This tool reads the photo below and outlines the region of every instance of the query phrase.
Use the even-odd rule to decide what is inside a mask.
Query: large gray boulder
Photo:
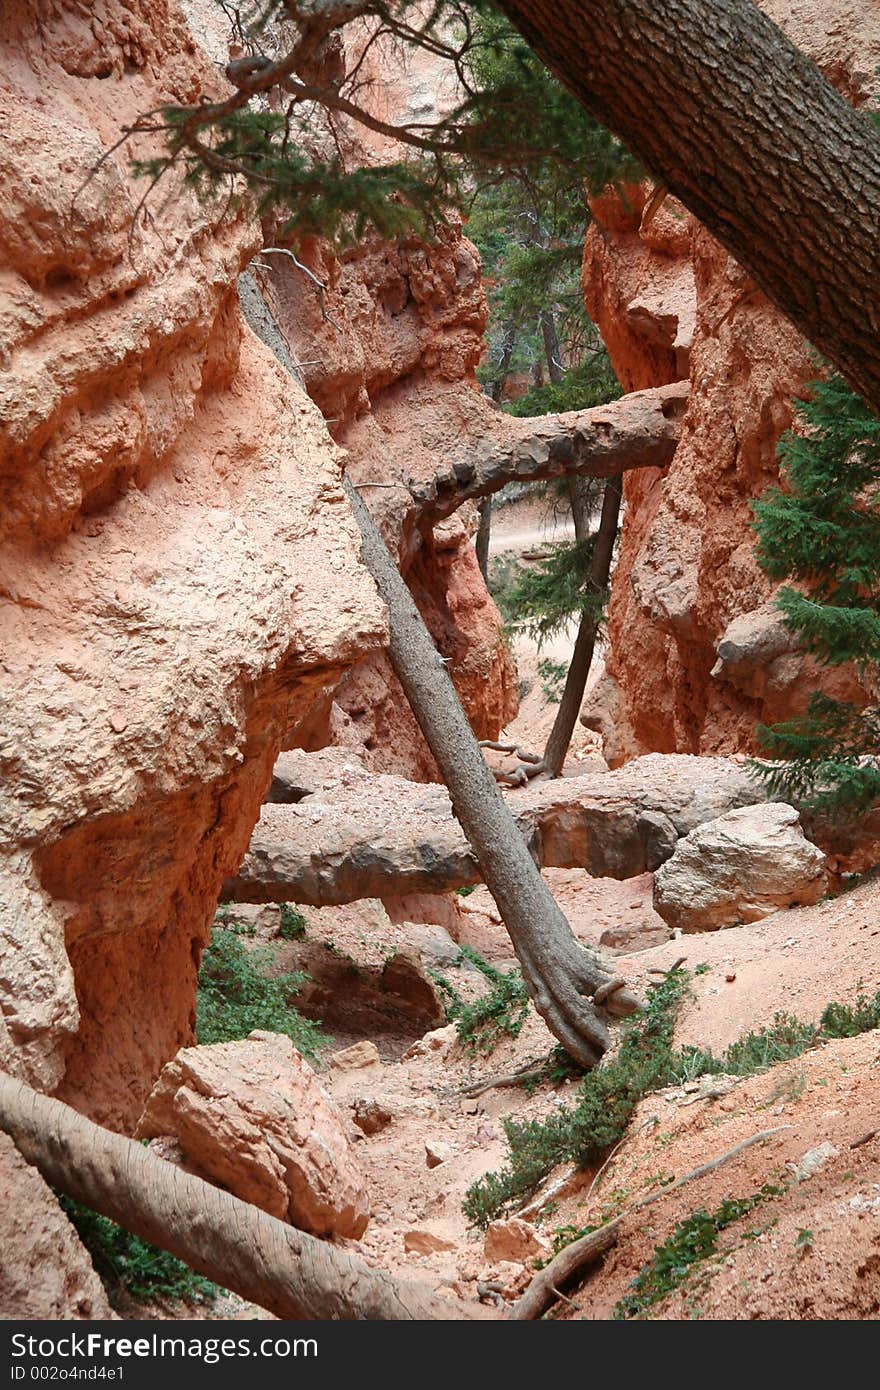
[[[766,803],[740,807],[698,826],[678,842],[672,857],[657,870],[654,881],[654,907],[667,923],[688,932],[704,931],[758,920],[781,908],[816,903],[827,889],[826,855],[804,837],[797,810],[783,803]]]

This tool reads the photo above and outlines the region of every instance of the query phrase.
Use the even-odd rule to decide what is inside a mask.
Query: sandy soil
[[[564,1317],[607,1318],[657,1244],[697,1208],[713,1209],[727,1197],[752,1195],[767,1181],[782,1189],[723,1234],[717,1258],[700,1266],[685,1288],[651,1311],[655,1317],[876,1317],[880,1308],[880,1139],[849,1147],[880,1123],[880,1031],[832,1044],[703,1099],[697,1084],[649,1097],[640,1105],[626,1141],[590,1192],[591,1174],[582,1175],[580,1190],[530,1218],[547,1243],[563,1226],[579,1227],[629,1209],[639,1198],[764,1129],[787,1128],[695,1183],[658,1200],[647,1213],[627,1217],[617,1247],[562,1310]],[[494,1262],[486,1257],[482,1235],[468,1228],[460,1203],[469,1184],[504,1161],[503,1119],[540,1117],[573,1096],[575,1083],[525,1096],[520,1089],[494,1089],[473,1100],[461,1091],[477,1078],[503,1073],[545,1054],[553,1042],[540,1020],[532,1015],[518,1040],[507,1039],[487,1058],[466,1054],[449,1029],[430,1035],[401,1058],[354,1072],[323,1071],[322,1080],[344,1111],[364,1097],[377,1101],[392,1117],[381,1133],[355,1140],[374,1192],[374,1218],[358,1247],[371,1262],[401,1273],[426,1273],[463,1297],[476,1299],[487,1283],[513,1298],[532,1275],[531,1262]],[[642,988],[683,954],[691,967],[709,967],[693,979],[693,998],[683,1010],[677,1037],[719,1050],[744,1032],[770,1022],[779,1009],[815,1020],[830,999],[851,1000],[862,983],[873,992],[880,976],[880,883],[870,882],[816,907],[778,913],[761,924],[683,938],[617,959],[619,967]],[[793,1169],[822,1144],[816,1172],[799,1180]],[[616,885],[644,907],[647,883]],[[603,918],[630,912],[631,907],[605,900]],[[437,1146],[445,1161],[429,1168],[425,1145]],[[583,884],[566,885],[573,902],[581,895]],[[480,945],[491,952],[498,939],[484,934]],[[809,1249],[797,1238],[803,1229],[813,1232]],[[594,901],[599,904],[608,885],[595,884]],[[463,903],[466,935],[472,893]]]

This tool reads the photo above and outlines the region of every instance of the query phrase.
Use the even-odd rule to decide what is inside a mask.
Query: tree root
[[[514,755],[520,760],[521,766],[511,771],[491,768],[492,775],[498,783],[512,787],[521,787],[527,785],[530,780],[551,772],[542,755],[532,753],[518,745],[491,740],[479,740],[479,748],[488,748],[495,751]]]
[[[559,1295],[558,1288],[616,1244],[621,1224],[629,1213],[640,1211],[659,1199],[718,1168],[746,1149],[792,1127],[785,1125],[759,1132],[742,1141],[714,1159],[695,1168],[671,1184],[645,1197],[624,1213],[564,1248],[535,1276],[523,1294],[506,1316],[511,1320],[531,1320],[541,1317]]]
[[[491,1089],[517,1086],[533,1080],[539,1080],[546,1074],[546,1070],[553,1056],[552,1052],[548,1052],[544,1057],[530,1060],[514,1071],[495,1075],[467,1085],[459,1089],[456,1094],[467,1097],[474,1098]]]
[[[162,1159],[136,1141],[100,1127],[64,1103],[35,1092],[25,1084],[0,1071],[0,1129],[8,1133],[25,1159],[55,1188],[123,1226],[128,1231],[184,1260],[191,1268],[284,1319],[357,1320],[466,1319],[483,1315],[477,1306],[437,1297],[429,1283],[399,1280],[386,1272],[370,1267],[354,1253],[314,1237]]]

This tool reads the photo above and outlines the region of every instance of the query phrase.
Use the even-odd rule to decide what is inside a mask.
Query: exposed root
[[[521,766],[512,770],[490,769],[497,783],[513,787],[521,787],[527,785],[529,781],[542,775],[550,775],[550,770],[543,756],[530,752],[515,744],[489,740],[481,740],[479,747],[514,755],[520,760]]]

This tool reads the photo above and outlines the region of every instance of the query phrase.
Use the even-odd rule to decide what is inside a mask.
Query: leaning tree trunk
[[[0,1071],[0,1129],[9,1134],[26,1160],[55,1188],[123,1226],[128,1231],[184,1260],[192,1269],[284,1319],[359,1320],[459,1319],[480,1316],[479,1311],[436,1297],[427,1285],[401,1282],[343,1250],[307,1234],[162,1159],[136,1141],[101,1128],[60,1101],[38,1094],[25,1084]]]
[[[502,350],[497,373],[492,382],[490,390],[490,397],[497,404],[501,404],[504,394],[504,389],[509,372],[518,333],[518,325],[514,322],[509,322],[505,328],[502,344]]]
[[[499,4],[538,54],[601,123],[614,131],[745,267],[764,292],[839,369],[874,408],[880,411],[880,296],[877,292],[880,236],[880,140],[866,118],[855,112],[812,64],[750,0],[499,0]]]
[[[484,498],[479,507],[479,522],[475,542],[475,548],[478,565],[484,581],[488,586],[489,574],[489,552],[491,536],[492,500],[491,495]]]
[[[532,999],[553,1034],[576,1061],[585,1066],[594,1066],[610,1042],[601,1006],[620,1017],[639,1007],[636,997],[591,954],[577,943],[567,921],[544,882],[484,760],[450,678],[410,594],[361,496],[347,478],[345,488],[362,533],[364,560],[390,613],[389,657],[446,784],[456,814],[480,864],[482,874],[508,930]]]
[[[588,603],[583,610],[562,697],[544,750],[543,763],[553,777],[560,776],[583,699],[592,662],[599,619],[595,603]],[[615,540],[617,534],[622,492],[622,480],[619,475],[608,480],[605,486],[601,516],[592,556],[589,583],[591,593],[596,599],[607,588]]]

